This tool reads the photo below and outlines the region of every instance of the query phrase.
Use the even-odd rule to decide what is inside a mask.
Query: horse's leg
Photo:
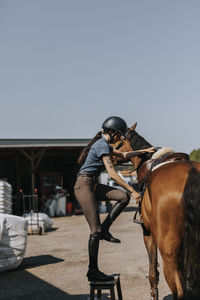
[[[171,291],[172,291],[173,297],[174,300],[179,299],[181,299],[183,296],[183,291],[181,283],[180,278],[177,267],[177,257],[173,257],[167,258],[161,253],[161,254],[163,258],[163,269],[165,278]]]
[[[146,248],[148,253],[149,261],[149,279],[151,287],[151,291],[150,289],[151,295],[151,300],[158,300],[158,290],[157,286],[159,281],[159,273],[157,269],[158,264],[157,259],[157,247],[153,239],[152,235],[148,234],[144,229],[144,240]]]

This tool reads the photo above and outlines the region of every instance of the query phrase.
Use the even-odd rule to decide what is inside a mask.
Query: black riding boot
[[[87,274],[88,280],[91,281],[110,281],[114,279],[114,277],[112,276],[107,275],[98,270],[98,254],[99,246],[100,232],[95,232],[95,233],[90,235],[88,246],[89,254],[89,268]]]
[[[109,231],[110,226],[111,226],[115,219],[119,216],[123,209],[127,206],[127,202],[117,202],[112,209],[102,224],[102,233],[100,239],[103,239],[110,242],[116,243],[120,243],[122,242],[118,239],[112,236],[110,232]]]

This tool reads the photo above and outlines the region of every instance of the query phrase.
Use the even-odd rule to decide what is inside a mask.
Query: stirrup
[[[140,214],[141,210],[141,207],[139,206],[136,211],[134,215],[133,222],[141,225],[145,223],[144,222],[140,220],[135,219],[137,218],[138,211]]]

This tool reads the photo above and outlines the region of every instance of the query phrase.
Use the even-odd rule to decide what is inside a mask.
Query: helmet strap
[[[113,132],[115,133],[108,132],[108,133],[110,137],[110,142],[111,144],[114,140],[114,136],[119,132],[117,131]]]

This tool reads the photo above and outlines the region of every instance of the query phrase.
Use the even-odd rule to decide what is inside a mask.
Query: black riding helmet
[[[118,133],[118,132],[125,137],[126,137],[126,133],[128,128],[126,122],[121,118],[116,116],[112,116],[108,118],[107,118],[102,125],[102,128],[107,132],[109,132],[111,129],[114,133],[114,134]]]

